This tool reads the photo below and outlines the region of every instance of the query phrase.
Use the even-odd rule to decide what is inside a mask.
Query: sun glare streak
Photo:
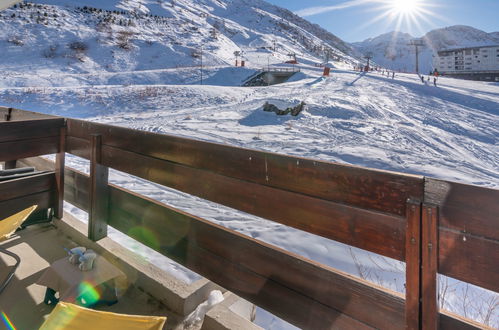
[[[430,19],[437,19],[441,21],[446,21],[445,18],[431,10],[431,8],[442,7],[442,5],[431,3],[430,0],[350,0],[331,6],[322,6],[305,8],[294,13],[304,17],[328,13],[334,11],[348,9],[354,7],[365,6],[365,10],[380,13],[363,24],[355,28],[355,30],[362,30],[382,20],[386,28],[391,24],[395,24],[395,30],[398,31],[402,28],[406,28],[409,30],[417,29],[419,33],[424,33],[421,22],[431,25],[434,21]]]
[[[11,321],[7,315],[2,311],[0,315],[2,320],[4,324],[8,330],[16,330],[16,328]]]
[[[328,6],[319,6],[306,8],[296,11],[295,14],[303,17],[312,16],[329,12],[337,10],[346,9],[353,7],[364,5],[372,2],[374,0],[350,0],[336,5]]]
[[[385,24],[387,25],[393,21],[389,20],[391,21],[388,21],[390,14],[387,12],[386,12],[374,17],[368,21],[361,25],[356,28],[355,30],[358,31],[368,27],[369,26],[382,20],[384,20]]]

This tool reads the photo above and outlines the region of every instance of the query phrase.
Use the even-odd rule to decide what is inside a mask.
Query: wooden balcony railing
[[[0,184],[0,205],[20,197],[9,195],[9,184],[21,188],[19,196],[35,196],[40,189],[47,193],[36,198],[60,208],[64,183],[64,199],[89,213],[89,238],[96,240],[106,236],[108,224],[246,299],[299,327],[310,329],[334,328],[431,329],[473,329],[481,325],[437,309],[437,272],[499,293],[499,190],[495,190],[399,173],[388,172],[251,150],[83,121],[56,118],[21,121],[16,125],[6,122],[0,122],[0,161],[58,152],[56,168],[64,168],[64,152],[91,160],[90,176],[69,168],[47,174],[44,183],[30,184],[28,179]],[[356,247],[406,262],[406,297],[347,274],[176,209],[107,182],[109,167],[201,198]],[[27,119],[31,114],[15,110],[10,117]]]

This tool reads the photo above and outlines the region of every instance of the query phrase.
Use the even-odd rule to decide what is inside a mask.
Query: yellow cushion
[[[166,321],[166,317],[144,316],[120,314],[89,309],[65,302],[59,302],[55,308],[48,317],[39,330],[61,330],[65,329],[78,330],[86,330],[90,329],[95,330],[135,330],[161,330]]]
[[[34,205],[20,212],[5,219],[0,221],[0,241],[6,239],[12,235],[16,230],[28,217],[38,206]]]

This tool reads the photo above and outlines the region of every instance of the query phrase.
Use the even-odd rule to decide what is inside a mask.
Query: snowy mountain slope
[[[266,56],[272,55],[274,63],[281,63],[288,59],[287,53],[296,53],[306,61],[320,61],[326,48],[346,61],[354,60],[341,51],[351,51],[350,47],[333,35],[283,9],[261,1],[223,0],[205,0],[201,1],[185,0],[166,1],[139,0],[101,1],[39,0],[34,3],[26,3],[0,13],[0,48],[2,52],[1,70],[12,73],[27,68],[35,73],[52,72],[80,73],[133,71],[167,69],[200,65],[202,56],[204,66],[233,64],[235,51],[252,51],[264,47],[262,57],[248,58],[250,66],[259,67],[267,64]],[[271,52],[268,48],[275,47],[277,51]]]
[[[467,26],[458,25],[434,30],[429,32],[422,37],[427,46],[421,48],[420,55],[420,72],[426,73],[432,69],[432,56],[437,50],[462,47],[492,45],[499,44],[499,33],[489,33]],[[384,67],[396,70],[411,72],[415,72],[415,52],[414,47],[409,45],[409,41],[415,38],[409,34],[398,32],[391,32],[377,37],[368,39],[362,42],[353,43],[352,45],[359,53],[364,54],[370,51],[373,52],[375,62]]]
[[[488,34],[494,39],[497,44],[499,44],[499,32],[493,32]]]

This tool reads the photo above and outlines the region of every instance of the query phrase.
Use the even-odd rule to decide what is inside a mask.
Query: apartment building
[[[472,47],[438,51],[436,56],[433,57],[433,65],[441,74],[458,78],[467,79],[493,81],[499,81],[499,45],[494,46]]]

